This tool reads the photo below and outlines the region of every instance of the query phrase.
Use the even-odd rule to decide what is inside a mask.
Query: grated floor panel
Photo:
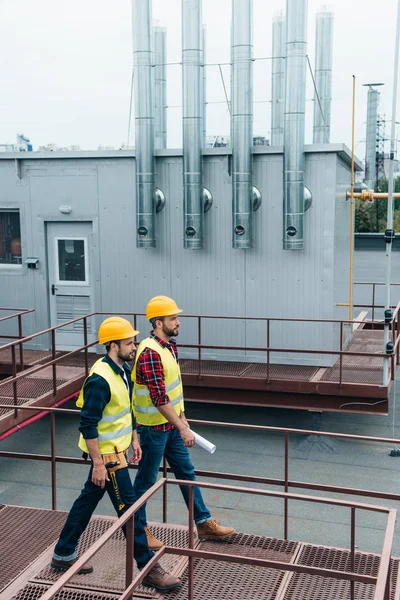
[[[296,600],[300,598],[306,598],[310,600],[317,600],[350,599],[350,583],[342,580],[304,574],[291,573],[283,600]],[[351,571],[351,556],[348,550],[309,545],[305,544],[297,558],[296,563],[304,565],[337,570],[347,572]],[[355,552],[355,572],[360,574],[377,575],[381,558],[377,555]],[[366,584],[355,583],[355,600],[373,600],[376,586]],[[394,600],[394,595],[399,569],[399,561],[396,559],[391,562],[392,567],[391,576],[391,587],[390,600]]]
[[[116,595],[104,593],[100,593],[97,591],[90,591],[68,588],[64,588],[55,596],[55,600],[116,600]],[[49,586],[41,584],[34,584],[30,583],[25,587],[16,595],[15,595],[9,600],[39,600],[44,593],[49,589]]]
[[[94,569],[93,573],[82,575],[77,575],[71,579],[70,585],[109,592],[122,592],[125,588],[125,539],[122,531],[118,531],[100,551],[91,559]],[[187,527],[167,525],[151,525],[150,528],[153,534],[170,546],[182,546],[187,545],[188,539]],[[80,540],[77,550],[78,554],[82,554],[113,524],[113,519],[94,518],[90,523]],[[164,555],[160,561],[160,565],[167,571],[178,575],[183,569],[183,558],[173,555]],[[41,583],[50,584],[58,580],[62,573],[55,571],[48,565],[38,573],[34,580]],[[135,592],[136,596],[144,598],[156,598],[160,595],[154,589],[140,585]],[[138,572],[135,565],[134,577]]]
[[[44,550],[56,540],[65,520],[66,514],[61,512],[46,510],[7,506],[0,510],[1,554],[0,583],[0,591],[4,588],[29,566]]]

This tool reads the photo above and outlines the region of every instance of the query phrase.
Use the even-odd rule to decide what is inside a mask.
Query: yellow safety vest
[[[131,401],[126,384],[121,376],[114,371],[108,363],[103,361],[103,359],[99,359],[93,366],[90,371],[89,376],[95,373],[105,379],[109,385],[111,394],[110,400],[104,409],[102,417],[97,426],[99,448],[101,454],[115,453],[115,446],[119,452],[125,451],[130,445],[132,438],[132,424]],[[81,433],[78,445],[85,452],[89,453],[86,442]],[[78,407],[82,407],[84,403],[83,386],[76,403]]]
[[[154,405],[151,400],[148,388],[144,385],[136,383],[136,368],[138,359],[145,348],[150,348],[159,354],[161,359],[164,371],[164,380],[166,392],[175,411],[178,416],[184,411],[183,386],[182,388],[181,374],[179,365],[169,349],[162,346],[152,337],[148,337],[139,344],[136,354],[135,364],[132,374],[132,378],[134,383],[133,402],[134,413],[138,424],[149,426],[160,425],[168,421]]]

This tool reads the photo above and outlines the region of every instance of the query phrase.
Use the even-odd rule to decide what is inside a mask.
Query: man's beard
[[[163,323],[162,327],[163,331],[163,333],[169,337],[174,337],[178,336],[179,332],[179,330],[178,328],[172,329],[167,328],[165,324]]]
[[[132,361],[134,357],[134,352],[133,354],[130,352],[124,353],[120,351],[122,350],[118,350],[118,358],[124,361],[130,362],[131,361]]]

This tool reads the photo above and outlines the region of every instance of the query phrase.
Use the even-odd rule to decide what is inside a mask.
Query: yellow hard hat
[[[100,326],[98,332],[98,339],[100,344],[105,344],[111,341],[117,341],[137,336],[139,331],[135,330],[132,325],[127,319],[118,316],[114,316],[104,320]]]
[[[152,298],[148,303],[146,309],[146,319],[150,320],[157,317],[170,316],[183,312],[182,309],[179,308],[174,300],[166,296],[161,295]]]

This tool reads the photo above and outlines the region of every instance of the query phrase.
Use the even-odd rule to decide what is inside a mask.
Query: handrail
[[[215,350],[246,351],[266,353],[267,361],[267,382],[270,383],[270,363],[271,353],[294,354],[310,354],[324,356],[339,357],[339,387],[343,386],[343,357],[347,356],[370,357],[379,357],[383,359],[391,359],[391,382],[394,378],[395,363],[400,364],[400,302],[394,310],[391,322],[393,349],[394,353],[380,352],[362,352],[343,349],[343,333],[345,324],[365,324],[365,320],[350,320],[267,317],[251,317],[204,315],[184,315],[185,318],[195,318],[198,322],[198,344],[181,344],[182,348],[198,350],[198,378],[202,377],[201,366],[202,362],[201,349]],[[66,357],[85,351],[85,373],[88,374],[88,348],[95,345],[97,341],[88,343],[88,319],[98,315],[122,314],[133,317],[136,325],[137,316],[144,316],[144,313],[127,312],[123,313],[109,312],[93,312],[35,333],[1,346],[2,350],[11,349],[12,357],[12,377],[0,382],[0,387],[12,383],[14,400],[14,414],[16,418],[19,410],[17,392],[17,382],[28,374],[24,373],[23,344],[42,335],[51,333],[52,359],[29,370],[29,375],[51,366],[53,371],[53,396],[57,395],[57,379],[56,374],[57,364]],[[329,350],[323,349],[285,348],[270,346],[271,322],[318,323],[340,323],[340,348]],[[259,321],[267,323],[267,345],[259,347],[247,346],[231,346],[202,343],[201,325],[206,319],[253,321]],[[56,331],[79,321],[83,321],[83,329],[84,345],[60,357],[56,357]],[[20,367],[21,373],[17,373],[15,346],[20,347]],[[350,381],[348,385],[358,385]],[[17,315],[20,323],[21,317]],[[33,309],[27,309],[30,313]],[[20,332],[23,326],[20,324]],[[10,314],[7,318],[12,318]]]
[[[194,557],[246,564],[320,576],[376,585],[374,600],[383,600],[390,574],[390,564],[396,514],[396,510],[381,506],[312,496],[295,494],[284,492],[273,492],[268,490],[195,481],[177,480],[169,480],[162,478],[154,485],[118,519],[113,524],[85,553],[81,555],[71,568],[41,596],[40,600],[52,600],[55,596],[71,579],[87,561],[91,559],[123,525],[127,525],[126,556],[126,568],[131,580],[126,581],[125,591],[119,596],[121,600],[128,599],[136,587],[143,579],[154,563],[159,561],[160,556],[168,553]],[[353,569],[349,571],[342,571],[250,557],[229,555],[193,549],[193,489],[198,487],[291,500],[307,501],[322,504],[351,508],[351,530],[355,527],[355,509],[388,514],[382,552],[382,556],[377,576],[359,574]],[[184,485],[189,487],[189,549],[178,547],[164,547],[162,554],[158,553],[134,580],[131,566],[132,558],[132,548],[133,518],[138,509],[152,496],[160,489],[166,489],[166,485]],[[354,537],[352,535],[350,551],[353,559],[355,555]],[[189,559],[189,579],[193,577],[193,564]],[[193,600],[193,590],[189,587],[189,600]],[[350,597],[354,597],[353,591]]]

